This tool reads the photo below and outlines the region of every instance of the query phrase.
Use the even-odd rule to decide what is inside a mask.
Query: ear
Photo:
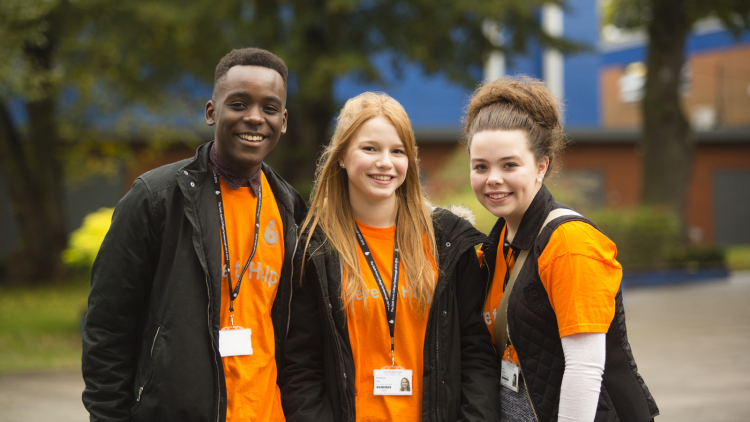
[[[549,159],[546,155],[537,165],[537,177],[539,177],[544,178],[548,168],[549,164]]]
[[[281,134],[285,134],[287,130],[288,117],[288,113],[287,109],[284,109],[283,113],[283,117],[281,129]]]
[[[215,107],[213,101],[214,100],[210,100],[206,103],[205,110],[205,119],[208,126],[212,126],[216,123],[215,114]]]

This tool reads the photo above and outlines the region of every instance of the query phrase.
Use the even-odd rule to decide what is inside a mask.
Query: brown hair
[[[472,95],[464,119],[463,136],[466,147],[469,153],[473,136],[478,132],[500,130],[522,130],[527,132],[529,147],[537,161],[541,161],[545,156],[549,158],[549,165],[546,174],[551,174],[565,145],[565,141],[560,119],[561,106],[557,98],[549,91],[544,82],[527,76],[506,77],[480,85]]]
[[[405,272],[406,285],[410,286],[420,310],[428,311],[435,284],[435,271],[427,257],[430,253],[437,259],[434,233],[430,215],[431,208],[423,193],[419,178],[417,146],[409,118],[400,103],[384,93],[365,92],[347,101],[337,119],[337,125],[330,143],[326,148],[318,163],[310,210],[302,225],[300,233],[308,232],[304,248],[306,253],[314,228],[319,225],[331,246],[341,258],[343,268],[346,272],[346,279],[342,281],[342,300],[345,307],[353,305],[355,298],[361,294],[367,295],[365,282],[360,269],[354,226],[354,219],[350,205],[347,172],[339,167],[339,162],[348,149],[351,140],[361,126],[370,119],[381,116],[388,120],[395,128],[403,144],[409,162],[405,181],[396,189],[397,205],[397,242]]]

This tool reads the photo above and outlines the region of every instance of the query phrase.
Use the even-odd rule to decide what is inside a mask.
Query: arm
[[[139,343],[138,323],[142,318],[147,287],[152,281],[156,259],[154,251],[157,242],[153,221],[153,211],[148,190],[144,182],[138,179],[116,207],[110,228],[103,242],[92,269],[91,289],[83,336],[82,374],[86,385],[83,394],[83,402],[90,414],[90,421],[131,421],[130,408],[133,401],[133,388],[135,368],[135,348]]]
[[[474,250],[471,249],[462,255],[457,266],[457,300],[459,305],[461,332],[461,419],[467,421],[500,420],[499,387],[499,369],[490,335],[482,318],[482,308],[485,297],[486,284]]]
[[[281,396],[285,417],[288,422],[303,421],[328,421],[334,419],[332,407],[326,393],[325,365],[323,356],[324,348],[324,335],[321,323],[321,315],[316,297],[317,285],[314,276],[315,267],[307,260],[307,267],[300,284],[298,277],[293,282],[293,292],[289,330],[284,349],[284,367],[281,375],[282,381]],[[299,261],[301,257],[295,257],[295,261]]]
[[[606,355],[606,333],[579,333],[561,338],[565,359],[565,368],[561,387],[558,417],[560,421],[593,421],[595,417],[599,398]]]

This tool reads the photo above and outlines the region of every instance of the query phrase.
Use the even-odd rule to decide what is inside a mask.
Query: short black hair
[[[283,80],[285,91],[287,87],[288,68],[283,60],[274,54],[264,49],[249,47],[250,48],[235,49],[230,52],[221,59],[216,68],[214,79],[214,90],[220,80],[225,77],[230,68],[236,66],[259,66],[268,68],[274,70],[280,74]]]

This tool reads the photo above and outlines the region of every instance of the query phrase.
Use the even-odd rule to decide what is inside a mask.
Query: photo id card
[[[382,369],[378,370],[374,370],[374,395],[412,395],[413,384],[412,383],[412,370],[400,369]]]
[[[519,392],[520,373],[519,366],[507,360],[503,359],[501,363],[501,385],[515,392]]]
[[[221,357],[253,355],[251,339],[251,329],[245,329],[239,326],[222,328],[219,332],[219,350]]]

